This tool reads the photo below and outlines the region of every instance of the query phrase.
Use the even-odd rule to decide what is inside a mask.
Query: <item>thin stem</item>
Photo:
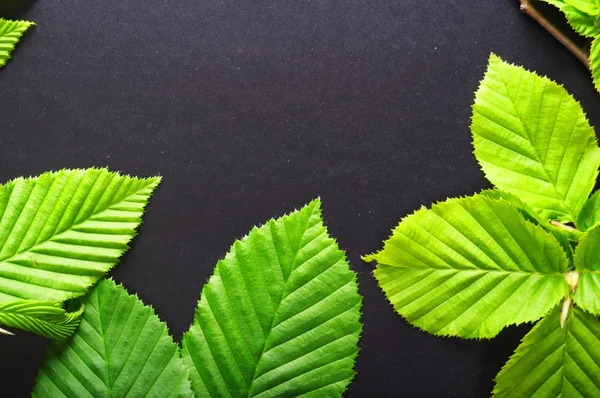
[[[534,7],[529,0],[520,0],[520,7],[521,11],[527,14],[539,23],[544,28],[558,40],[573,54],[581,61],[588,70],[590,69],[589,54],[577,45],[558,29]]]
[[[12,335],[14,336],[14,334],[8,331],[1,328],[0,327],[0,332],[1,334]]]
[[[561,228],[572,231],[578,231],[578,229],[568,225],[562,223],[554,220],[550,222],[550,224],[556,227]]]

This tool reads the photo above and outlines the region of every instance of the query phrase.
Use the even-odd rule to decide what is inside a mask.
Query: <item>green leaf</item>
[[[495,336],[507,325],[533,321],[543,316],[569,291],[563,273],[567,270],[568,261],[558,242],[541,228],[525,220],[517,210],[504,200],[497,201],[480,194],[473,197],[453,199],[435,205],[429,210],[424,208],[405,218],[386,242],[383,251],[364,257],[368,261],[376,260],[378,264],[375,275],[381,287],[396,310],[412,324],[435,335],[451,335],[466,338],[489,338]]]
[[[595,37],[600,34],[600,20],[599,15],[590,15],[568,4],[563,0],[541,0],[545,2],[553,5],[560,9],[565,15],[569,24],[579,34],[585,37]]]
[[[354,375],[353,367],[358,351],[357,343],[361,329],[360,318],[361,299],[357,290],[356,275],[350,270],[344,254],[333,239],[329,237],[321,219],[320,202],[315,200],[302,209],[253,230],[241,240],[234,243],[229,253],[217,264],[215,272],[203,289],[193,325],[183,338],[182,353],[185,362],[191,370],[192,386],[198,397],[236,397],[315,396],[340,397]]]
[[[19,41],[21,37],[30,26],[35,25],[33,22],[25,21],[13,21],[0,18],[0,68],[4,66],[11,57],[11,53]]]
[[[540,77],[519,67],[506,63],[492,54],[487,72],[476,95],[471,128],[474,140],[475,154],[487,178],[499,188],[515,195],[537,211],[545,218],[566,222],[574,221],[594,185],[600,162],[600,154],[595,135],[579,104],[560,86],[546,78]]]
[[[600,9],[596,0],[564,0],[564,2],[587,14],[593,16],[600,14]]]
[[[590,67],[595,88],[600,92],[600,36],[597,36],[593,41],[591,47],[589,59],[590,61]]]
[[[0,303],[0,324],[28,331],[55,339],[65,338],[71,335],[78,327],[83,310],[83,306],[76,312],[68,312],[63,309],[62,303],[58,302],[39,301],[31,300],[20,300],[6,303]]]
[[[600,191],[596,191],[584,204],[578,217],[577,226],[583,231],[587,231],[599,225],[600,225]]]
[[[580,35],[590,38],[598,36],[600,33],[600,18],[598,15],[592,16],[580,11],[574,7],[566,6],[562,10],[565,15],[570,26]]]
[[[62,301],[84,294],[87,288],[101,278],[116,264],[134,235],[136,227],[140,224],[144,208],[154,188],[158,185],[160,178],[140,179],[124,176],[101,169],[66,170],[44,174],[36,178],[17,179],[0,187],[0,302],[11,302],[17,300]]]
[[[573,297],[574,302],[583,309],[596,315],[600,315],[600,250],[597,249],[600,247],[600,227],[590,231],[580,242],[575,252],[575,263],[576,269],[579,273],[579,282]]]
[[[558,241],[570,260],[573,260],[573,251],[571,246],[571,242],[578,242],[584,235],[582,232],[567,226],[559,227],[556,226],[546,220],[514,195],[497,189],[481,191],[481,194],[492,199],[499,200],[507,200],[511,205],[517,209],[526,220],[540,226],[545,230],[553,235]]]
[[[560,397],[600,397],[600,324],[595,317],[577,308],[572,308],[564,327],[560,327],[560,305],[541,321],[527,334],[514,354],[496,378],[496,383],[493,393],[495,397],[537,397],[541,398]]]
[[[32,395],[34,397],[169,397],[193,397],[187,370],[182,362],[177,344],[173,342],[165,323],[161,322],[151,307],[146,306],[135,296],[129,295],[122,286],[118,286],[111,280],[102,280],[85,300],[86,309],[78,331],[67,340],[49,343]]]

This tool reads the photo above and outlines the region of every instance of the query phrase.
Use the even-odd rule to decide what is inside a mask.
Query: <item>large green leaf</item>
[[[0,302],[20,300],[61,301],[84,294],[89,286],[104,276],[106,272],[114,266],[134,235],[136,227],[140,224],[144,208],[153,190],[159,182],[160,178],[140,179],[124,176],[101,169],[66,170],[44,174],[36,178],[16,179],[0,187]]]
[[[356,275],[350,270],[344,254],[328,235],[320,214],[320,203],[317,199],[298,211],[254,229],[243,239],[234,243],[229,253],[217,264],[215,272],[203,289],[193,325],[183,338],[182,351],[184,360],[191,370],[192,386],[198,397],[340,396],[354,376],[353,366],[358,350],[357,343],[361,329],[360,318],[361,298],[357,291]]]
[[[534,397],[538,398],[595,397],[600,396],[600,324],[595,317],[577,308],[572,308],[564,326],[560,327],[560,305],[541,321],[527,334],[514,354],[496,378],[496,385],[493,392],[495,397]]]
[[[405,218],[386,242],[383,251],[364,257],[368,261],[376,260],[378,264],[375,276],[394,308],[411,323],[435,335],[451,335],[466,338],[491,338],[507,325],[533,321],[543,316],[569,291],[563,274],[568,268],[567,258],[556,239],[539,227],[525,220],[518,211],[506,201],[491,199],[482,194],[472,197],[453,199],[435,205],[429,210],[424,208]]]
[[[600,316],[600,228],[595,228],[586,235],[579,244],[575,252],[575,263],[576,269],[579,273],[579,282],[573,297],[576,304],[585,310]]]
[[[0,18],[0,68],[4,66],[11,57],[11,53],[21,37],[30,26],[34,25],[34,22],[24,21],[13,21]]]
[[[490,59],[488,70],[477,93],[473,111],[472,131],[476,156],[489,180],[501,189],[514,194],[546,218],[567,222],[575,221],[582,206],[593,188],[600,161],[600,154],[595,135],[579,104],[563,88],[552,81],[505,62],[493,55]]]
[[[76,311],[72,312],[68,312],[63,309],[62,303],[58,302],[49,302],[30,300],[19,300],[10,302],[0,303],[0,324],[20,329],[29,331],[55,339],[66,338],[76,330],[83,312],[83,307]]]
[[[111,397],[193,397],[187,371],[182,362],[177,344],[173,342],[165,323],[161,322],[151,307],[146,306],[135,296],[129,295],[122,286],[118,286],[111,280],[102,280],[85,300],[86,309],[78,331],[67,340],[49,343],[32,396],[37,397]]]
[[[600,190],[594,193],[584,204],[578,217],[577,224],[579,228],[583,231],[587,231],[599,225],[600,225]]]

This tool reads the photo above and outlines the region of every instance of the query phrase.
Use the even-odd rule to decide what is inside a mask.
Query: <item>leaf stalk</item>
[[[527,14],[537,22],[568,49],[572,54],[576,56],[587,69],[590,70],[589,54],[583,49],[576,44],[546,18],[532,5],[530,0],[520,0],[520,7],[521,11]]]

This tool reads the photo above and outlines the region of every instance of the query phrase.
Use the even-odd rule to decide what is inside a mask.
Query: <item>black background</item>
[[[165,178],[150,203],[139,235],[112,276],[152,305],[168,324],[177,342],[190,323],[201,288],[231,244],[256,224],[299,207],[318,195],[322,198],[325,221],[359,275],[360,291],[364,296],[364,325],[356,377],[345,396],[486,397],[493,387],[493,379],[529,327],[509,328],[492,341],[465,341],[432,337],[406,324],[387,303],[371,275],[372,265],[360,261],[360,255],[377,250],[401,217],[424,205],[450,197],[469,194],[489,186],[473,157],[469,127],[473,95],[484,72],[490,52],[559,81],[580,100],[596,127],[600,121],[600,100],[584,67],[542,28],[519,11],[518,0],[177,0],[39,0],[16,15],[39,24],[20,44],[11,61],[0,72],[0,181],[66,167],[104,166],[139,176],[161,175]],[[27,396],[32,389],[46,340],[21,331],[16,337],[0,337],[0,395]]]

